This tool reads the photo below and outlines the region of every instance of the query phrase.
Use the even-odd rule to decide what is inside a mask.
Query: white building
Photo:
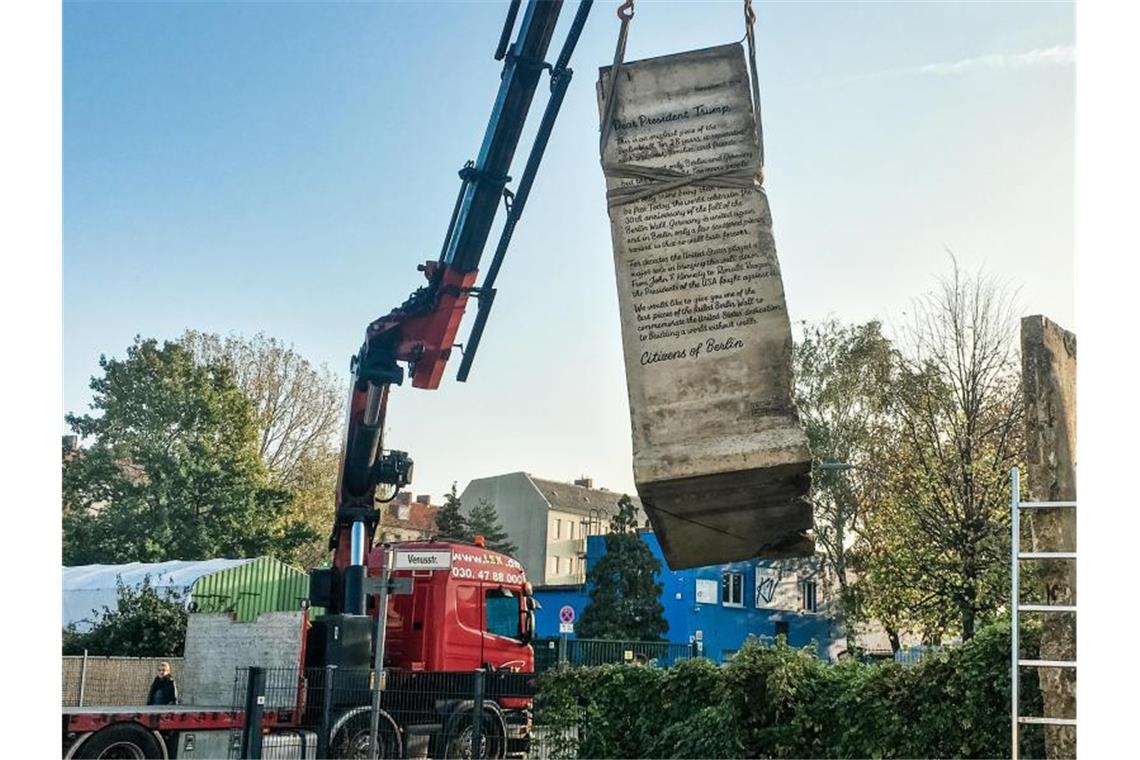
[[[611,519],[616,516],[621,493],[593,487],[592,479],[584,478],[568,483],[537,478],[523,471],[472,480],[461,494],[462,513],[466,515],[483,500],[493,503],[509,539],[518,547],[517,558],[523,566],[529,581],[536,586],[579,584],[585,581],[585,536],[606,534]],[[630,493],[631,499],[638,510],[638,525],[648,526],[638,498]]]

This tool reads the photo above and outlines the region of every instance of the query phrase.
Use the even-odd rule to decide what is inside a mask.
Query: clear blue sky
[[[64,12],[64,410],[84,410],[100,352],[120,356],[135,334],[171,339],[187,328],[226,333],[266,333],[292,343],[310,359],[344,373],[367,322],[398,304],[420,281],[414,266],[437,255],[458,184],[456,171],[478,148],[502,69],[492,58],[507,3],[82,3],[68,2]],[[892,321],[949,266],[948,247],[968,270],[981,266],[1019,289],[1024,313],[1044,313],[1073,329],[1074,13],[1070,3],[758,3],[760,59],[769,194],[791,318]],[[585,472],[612,490],[632,490],[628,415],[603,181],[597,159],[596,74],[614,52],[616,3],[598,3],[573,59],[576,74],[525,215],[498,281],[499,297],[469,383],[455,383],[453,362],[440,391],[396,390],[387,445],[409,450],[417,461],[415,491],[438,495],[453,481],[517,470],[566,481]],[[639,1],[626,58],[636,59],[740,39],[741,3]],[[574,7],[568,3],[554,43],[559,46]]]

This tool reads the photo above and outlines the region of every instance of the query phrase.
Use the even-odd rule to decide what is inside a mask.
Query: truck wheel
[[[473,745],[474,732],[470,711],[455,715],[449,722],[445,751],[445,758],[467,760],[500,760],[505,757],[505,742],[500,722],[493,713],[485,711],[481,723],[481,740],[477,749]]]
[[[163,758],[162,749],[154,735],[141,726],[130,723],[119,723],[107,726],[85,740],[78,749],[74,757],[78,760],[151,760]]]
[[[335,760],[365,760],[369,758],[370,714],[366,711],[355,716],[346,722],[337,732],[330,743],[330,755]],[[399,740],[389,722],[381,720],[378,734],[379,758],[400,758]]]

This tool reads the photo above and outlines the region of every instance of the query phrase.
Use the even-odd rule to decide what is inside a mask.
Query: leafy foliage
[[[933,641],[946,632],[957,632],[967,639],[1004,604],[1008,588],[1008,476],[1023,449],[1022,409],[1014,334],[1017,326],[1009,293],[984,274],[964,275],[955,264],[952,275],[942,280],[937,290],[917,301],[909,324],[903,330],[896,369],[886,390],[891,425],[875,461],[876,506],[866,527],[868,569],[865,587],[872,615],[894,615],[901,599],[905,614]]]
[[[865,482],[873,470],[872,460],[887,424],[885,388],[889,385],[894,358],[892,347],[877,322],[849,326],[830,320],[816,324],[803,324],[803,339],[797,343],[793,352],[796,403],[813,455],[812,491],[811,500],[814,506],[814,537],[828,568],[827,576],[838,586],[836,597],[839,602],[835,617],[847,634],[849,652],[854,649],[854,623],[861,619],[857,593],[850,571],[857,562],[856,543],[870,506]],[[821,468],[821,463],[843,464],[844,470]]]
[[[91,379],[93,415],[66,415],[73,432],[95,441],[86,449],[63,460],[63,561],[69,565],[264,555],[287,556],[291,550],[315,538],[312,529],[289,516],[291,493],[274,480],[258,456],[256,424],[252,404],[235,382],[230,368],[224,363],[199,364],[182,344],[136,339],[123,360],[100,357],[102,376]]]
[[[646,641],[658,640],[668,629],[661,601],[662,585],[655,580],[661,564],[641,538],[637,528],[636,508],[628,496],[623,494],[618,504],[618,511],[605,538],[606,553],[592,565],[587,574],[590,598],[578,626],[578,636],[588,638]]]
[[[517,551],[517,546],[510,541],[508,535],[500,523],[498,514],[494,504],[486,499],[480,499],[465,518],[467,531],[470,537],[483,536],[487,548],[509,555],[514,555]]]
[[[258,454],[277,484],[293,495],[286,519],[306,525],[318,538],[291,551],[288,559],[303,567],[313,566],[328,555],[327,544],[323,537],[333,523],[336,480],[339,461],[339,442],[343,419],[346,383],[323,366],[316,367],[291,347],[259,333],[250,338],[203,333],[189,330],[178,340],[202,367],[221,363],[229,368],[237,384],[253,405]]]
[[[796,649],[779,640],[775,645],[746,644],[729,663],[718,667],[705,660],[687,661],[668,669],[622,665],[553,670],[541,676],[536,707],[539,719],[557,735],[577,737],[559,750],[581,757],[642,758],[824,757],[828,758],[1009,757],[1009,625],[1002,623],[982,629],[972,641],[910,666],[864,664],[854,660],[831,666],[811,655],[812,648]],[[1033,673],[1025,671],[1022,714],[1040,714],[1040,703]],[[1025,731],[1021,750],[1028,756],[1042,756],[1041,733]],[[1024,637],[1030,649],[1036,645],[1032,628]]]
[[[467,521],[461,513],[461,503],[457,491],[457,483],[453,482],[449,493],[444,496],[444,502],[436,516],[436,534],[440,537],[470,541],[471,533]]]
[[[153,586],[149,574],[138,587],[125,586],[120,578],[116,579],[117,597],[117,608],[104,607],[96,616],[90,631],[80,633],[74,624],[63,630],[63,655],[81,655],[85,650],[92,655],[147,657],[182,656],[184,647],[188,614],[180,594],[168,587],[161,592]]]

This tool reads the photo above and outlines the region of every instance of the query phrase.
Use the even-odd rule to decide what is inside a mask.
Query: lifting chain
[[[750,80],[752,95],[761,177],[761,184],[763,180],[763,174],[765,162],[760,99],[757,69],[757,63],[754,27],[756,15],[752,5],[752,0],[744,0],[744,15],[747,41],[749,50]]]

